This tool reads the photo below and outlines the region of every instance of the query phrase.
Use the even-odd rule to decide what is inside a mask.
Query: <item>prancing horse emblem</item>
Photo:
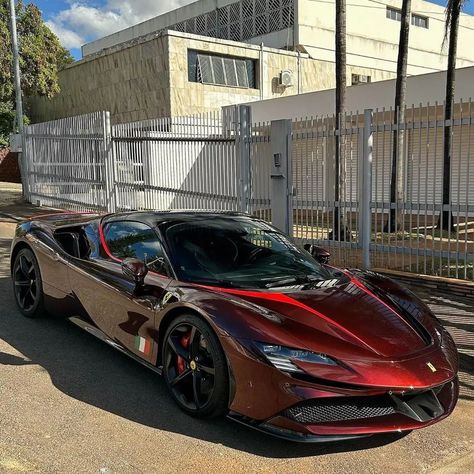
[[[432,372],[436,372],[437,370],[434,365],[430,362],[426,362],[428,363],[426,364],[430,369]]]

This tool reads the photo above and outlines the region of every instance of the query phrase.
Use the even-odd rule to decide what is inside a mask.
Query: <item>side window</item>
[[[137,222],[128,222],[124,221],[106,224],[104,231],[105,240],[112,255],[120,259],[124,259],[130,257],[137,258],[144,261],[150,270],[160,272],[167,272],[167,267],[164,262],[164,256],[161,244],[157,236],[153,230],[145,224]]]

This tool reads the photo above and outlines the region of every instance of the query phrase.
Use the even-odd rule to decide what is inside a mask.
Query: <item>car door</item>
[[[122,346],[151,363],[156,352],[157,333],[155,329],[155,314],[161,303],[171,280],[161,243],[155,231],[148,224],[132,221],[111,221],[102,226],[102,256],[85,263],[86,269],[76,265],[71,268],[71,284],[78,298],[95,324],[111,338]],[[161,271],[150,271],[145,279],[144,286],[137,289],[135,283],[129,280],[122,272],[121,261],[128,257],[139,258],[148,264],[149,268]]]

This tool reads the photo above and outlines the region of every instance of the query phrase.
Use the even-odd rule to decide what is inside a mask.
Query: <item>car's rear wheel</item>
[[[228,408],[229,379],[226,361],[224,353],[217,337],[207,323],[195,315],[190,314],[180,316],[173,320],[167,330],[164,338],[162,351],[163,373],[166,383],[174,399],[182,409],[193,416],[202,417],[214,417],[224,414]]]
[[[28,248],[24,248],[19,251],[14,260],[12,275],[15,299],[17,305],[20,311],[24,316],[32,318],[40,316],[44,314],[42,281],[38,263],[32,251]]]

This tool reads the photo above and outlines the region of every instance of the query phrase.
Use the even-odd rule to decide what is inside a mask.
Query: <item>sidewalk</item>
[[[22,220],[30,217],[36,214],[41,214],[49,211],[54,212],[53,209],[35,206],[29,203],[25,202],[22,196],[22,188],[21,184],[0,182],[0,221],[3,223],[16,223]]]

